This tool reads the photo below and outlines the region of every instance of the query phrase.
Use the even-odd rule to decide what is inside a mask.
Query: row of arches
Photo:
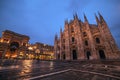
[[[103,50],[100,50],[98,51],[100,59],[106,59],[106,58],[105,54]],[[92,52],[88,51],[86,53],[87,60],[89,60],[91,55],[91,53]]]
[[[96,43],[99,44],[100,44],[100,38],[96,37],[95,40]],[[84,43],[87,47],[89,44],[88,40],[86,39],[84,42]],[[75,38],[73,36],[71,39],[72,43],[76,42],[75,41]]]
[[[95,40],[96,43],[99,44],[100,44],[100,38],[96,37]],[[87,47],[89,44],[88,40],[86,39],[84,42],[84,43]]]
[[[72,60],[77,60],[78,58],[77,51],[76,50],[72,50],[71,56]],[[99,58],[102,59],[106,59],[105,53],[104,50],[103,51],[102,49],[98,51]],[[92,55],[90,51],[86,51],[85,55],[86,55],[87,60],[89,60],[91,56]],[[66,58],[65,52],[63,55],[62,53],[62,59],[65,60]],[[60,54],[59,53],[57,57],[58,57],[59,60],[60,58]]]
[[[99,37],[95,37],[95,41],[97,44],[101,44],[99,43],[101,42]],[[71,39],[72,44],[73,43],[75,42],[75,38],[73,36]],[[85,32],[82,33],[83,37],[87,37],[87,33]],[[84,42],[87,47],[88,45],[88,40],[85,40]],[[75,32],[74,31],[73,25],[71,28],[71,33]]]
[[[106,59],[105,53],[104,50],[99,50],[98,52],[100,59]],[[77,54],[76,50],[73,50],[72,55],[73,59],[72,57],[73,60],[77,60]],[[86,55],[87,60],[89,60],[91,55],[91,52],[90,51],[86,51],[85,55]]]

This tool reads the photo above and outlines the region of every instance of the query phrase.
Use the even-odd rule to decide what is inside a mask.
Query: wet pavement
[[[101,63],[102,62],[97,62],[91,61],[93,62],[83,61],[39,61],[39,62],[35,60],[22,60],[10,61],[4,60],[0,67],[0,80],[120,80],[120,61],[105,61]]]
[[[73,71],[70,71],[66,72],[62,74],[55,75],[47,77],[39,78],[33,80],[116,80],[118,79],[113,79],[108,77],[97,75],[95,75],[87,73],[79,72]]]

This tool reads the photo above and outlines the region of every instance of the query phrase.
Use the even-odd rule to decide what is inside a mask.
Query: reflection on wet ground
[[[31,69],[33,61],[31,60],[25,60],[22,62],[22,66],[23,66],[19,74],[21,76],[25,75],[26,74],[31,72]]]
[[[70,71],[60,74],[55,75],[46,77],[34,79],[32,80],[116,80],[118,79],[114,79],[107,77],[98,75],[94,75],[92,74],[79,72],[73,71]]]
[[[119,80],[120,78],[120,64],[115,65],[111,65],[112,63],[110,62],[106,64],[100,63],[94,63],[74,61],[63,61],[65,62],[61,61],[39,61],[39,62],[35,60],[20,60],[22,61],[18,60],[20,61],[15,61],[14,65],[8,66],[8,67],[3,69],[2,65],[0,71],[0,80],[17,80],[30,79],[30,78],[42,75],[50,74],[54,74],[54,75],[44,77],[40,78],[36,78],[32,80],[37,80],[66,80],[82,80],[80,79],[85,80],[107,80],[111,79],[112,80],[116,80],[116,79],[101,75],[91,73],[87,72],[82,72],[78,70],[83,70],[93,72],[104,74],[106,75],[106,74],[111,76],[111,75],[119,78],[117,79]],[[76,69],[76,71],[74,70],[67,71],[63,73],[57,74],[54,73],[57,73],[64,70],[68,70],[69,69]],[[3,64],[8,64],[8,62],[7,62]]]

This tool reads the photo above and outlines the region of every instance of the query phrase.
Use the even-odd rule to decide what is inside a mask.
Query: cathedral
[[[84,22],[79,19],[76,13],[74,16],[74,19],[69,21],[66,20],[64,26],[64,30],[60,29],[60,34],[59,38],[57,34],[55,35],[54,46],[54,51],[56,59],[57,60],[103,60],[116,59],[120,59],[120,52],[111,33],[106,22],[103,17],[99,12],[99,18],[95,15],[96,20],[97,24],[90,24],[85,15],[84,16]]]

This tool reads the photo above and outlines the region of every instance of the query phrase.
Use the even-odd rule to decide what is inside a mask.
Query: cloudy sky
[[[3,31],[7,29],[18,33],[23,34],[30,36],[30,43],[40,42],[50,44],[50,45],[54,45],[54,37],[56,33],[59,34],[60,26],[63,30],[64,26],[64,22],[67,18],[69,20],[73,19],[73,14],[76,13],[77,13],[80,19],[83,20],[83,13],[85,13],[89,21],[89,23],[94,24],[96,24],[94,14],[96,13],[98,16],[97,12],[99,11],[102,14],[108,25],[114,38],[115,38],[116,42],[120,48],[120,0],[0,0],[0,37],[2,32]]]

